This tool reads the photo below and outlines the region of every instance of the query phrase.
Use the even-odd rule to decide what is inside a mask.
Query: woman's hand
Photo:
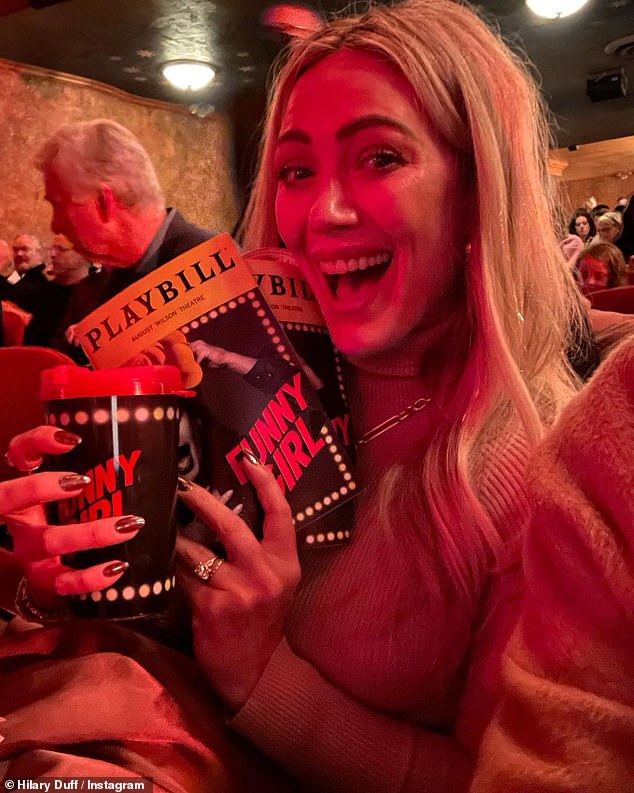
[[[258,541],[247,524],[211,494],[197,486],[179,494],[187,505],[214,530],[226,551],[227,559],[206,582],[199,579],[194,572],[195,566],[213,556],[209,549],[190,540],[179,538],[177,544],[183,574],[181,581],[192,604],[195,656],[218,695],[236,712],[246,702],[283,635],[285,617],[300,579],[295,532],[290,508],[271,472],[264,467],[244,460],[245,471],[255,488],[265,513],[262,542]]]
[[[113,561],[84,570],[74,570],[62,564],[61,555],[77,551],[117,544],[133,537],[143,525],[143,519],[133,516],[121,516],[84,523],[53,527],[47,523],[44,507],[45,503],[78,496],[90,479],[69,471],[38,473],[0,483],[0,520],[6,522],[14,543],[14,554],[25,573],[34,602],[45,609],[59,608],[61,600],[60,596],[83,593],[105,588],[121,577],[127,566],[124,562]],[[51,426],[42,426],[11,439],[7,455],[12,465],[22,471],[31,471],[40,466],[44,454],[63,454],[76,446],[82,440],[77,436]]]

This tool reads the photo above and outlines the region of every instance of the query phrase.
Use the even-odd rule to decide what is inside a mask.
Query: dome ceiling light
[[[161,69],[163,75],[168,82],[179,90],[192,91],[196,91],[200,90],[209,84],[215,76],[215,72],[209,63],[191,60],[182,59],[180,60],[173,60],[162,64]]]
[[[589,0],[526,0],[526,4],[531,11],[537,15],[543,17],[550,19],[556,19],[568,16],[580,10]]]

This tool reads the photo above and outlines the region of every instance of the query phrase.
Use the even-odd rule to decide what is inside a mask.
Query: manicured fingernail
[[[129,563],[122,561],[119,561],[111,563],[102,569],[102,574],[106,577],[113,577],[118,575],[126,571],[129,567]]]
[[[53,435],[55,441],[61,444],[71,446],[75,446],[81,442],[81,437],[71,432],[59,430]]]
[[[114,527],[117,532],[122,533],[131,533],[137,531],[145,525],[145,521],[143,517],[130,515],[131,516],[125,516],[121,518],[116,522]]]
[[[194,486],[192,482],[184,477],[178,475],[177,483],[177,487],[178,491],[182,492],[191,491]]]
[[[255,456],[249,449],[243,447],[242,451],[247,460],[254,465],[260,465],[259,461]]]
[[[90,484],[91,480],[89,476],[76,474],[69,474],[59,478],[59,485],[62,490],[67,491],[72,491],[80,488],[86,485]]]

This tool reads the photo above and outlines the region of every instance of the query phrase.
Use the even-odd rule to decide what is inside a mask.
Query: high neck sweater
[[[286,633],[247,702],[228,723],[297,777],[303,789],[347,793],[390,792],[457,793],[468,788],[478,742],[498,699],[500,654],[514,623],[521,584],[517,566],[519,534],[528,512],[524,489],[525,444],[520,437],[499,437],[481,452],[478,488],[481,500],[500,532],[509,537],[508,558],[491,570],[482,588],[468,602],[447,604],[445,613],[430,613],[427,585],[398,535],[398,521],[393,532],[376,531],[370,518],[372,486],[359,496],[353,542],[336,548],[305,550],[301,555],[302,579],[286,623]],[[407,354],[382,356],[369,361],[348,362],[346,376],[354,428],[358,436],[427,393],[425,379],[420,373],[419,344]],[[424,449],[425,437],[439,407],[431,405],[362,448],[359,461],[361,482],[372,482],[389,463],[401,457],[401,450]],[[440,648],[434,659],[427,650],[432,643]]]

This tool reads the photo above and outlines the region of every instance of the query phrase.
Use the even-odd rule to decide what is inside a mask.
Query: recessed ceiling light
[[[205,62],[182,59],[167,62],[161,65],[161,70],[164,76],[172,85],[181,90],[197,91],[203,88],[211,82],[215,76],[215,72],[211,65]]]
[[[581,9],[589,0],[526,0],[526,4],[530,10],[539,16],[551,19],[561,18],[572,14]]]

